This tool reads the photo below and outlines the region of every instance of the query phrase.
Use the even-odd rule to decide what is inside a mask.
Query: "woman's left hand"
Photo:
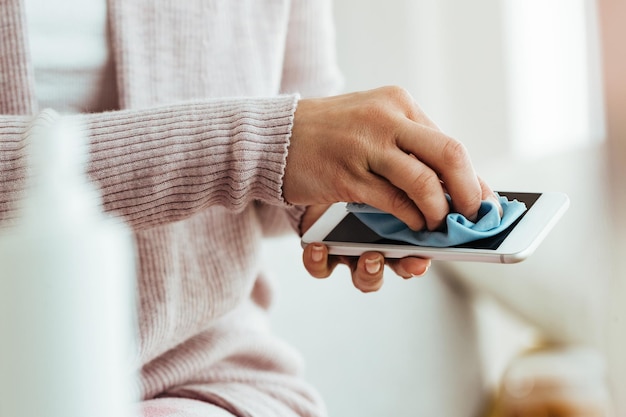
[[[328,278],[338,264],[346,264],[350,269],[353,283],[356,288],[364,292],[371,292],[379,290],[383,284],[384,266],[388,266],[398,275],[406,279],[425,274],[430,266],[430,260],[416,257],[408,257],[400,259],[385,259],[383,255],[377,252],[366,252],[357,257],[329,255],[326,245],[319,243],[313,243],[306,246],[303,252],[303,263],[308,272],[315,278]],[[314,205],[307,207],[306,211],[302,218],[301,231],[303,233],[310,228],[315,221],[326,211],[329,205]]]

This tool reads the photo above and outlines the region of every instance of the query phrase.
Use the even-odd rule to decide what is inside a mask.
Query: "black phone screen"
[[[351,213],[348,213],[324,239],[325,242],[351,242],[369,244],[377,244],[408,245],[407,243],[383,238],[370,229]],[[489,238],[482,239],[456,246],[458,248],[466,248],[487,249],[496,250],[518,223],[530,209],[540,196],[540,193],[500,192],[498,194],[511,200],[515,199],[526,204],[527,210],[509,227],[498,234]]]

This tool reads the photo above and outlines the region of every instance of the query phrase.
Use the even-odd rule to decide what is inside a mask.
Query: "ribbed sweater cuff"
[[[298,99],[297,94],[270,98],[235,98],[186,103],[146,110],[131,110],[75,116],[86,129],[91,141],[91,158],[89,173],[101,189],[106,210],[120,213],[135,225],[161,223],[185,218],[202,208],[213,205],[221,205],[232,210],[240,210],[254,200],[260,200],[270,204],[286,204],[282,195],[282,184],[294,114]]]

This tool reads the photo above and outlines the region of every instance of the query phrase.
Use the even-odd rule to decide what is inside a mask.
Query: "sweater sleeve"
[[[273,205],[285,205],[282,195],[282,180],[297,95],[287,95],[273,98],[243,98],[221,99],[185,103],[143,110],[129,110],[92,114],[84,114],[67,117],[80,123],[90,141],[91,153],[88,173],[101,192],[105,211],[120,215],[136,229],[181,220],[207,207],[218,205],[234,211],[241,210],[253,201],[261,201]],[[0,219],[11,218],[14,204],[23,186],[26,173],[25,160],[25,146],[30,117],[3,116],[0,120]]]
[[[0,221],[4,222],[12,220],[16,217],[17,203],[22,196],[22,192],[25,184],[27,175],[26,158],[26,142],[25,138],[30,126],[32,117],[28,116],[0,115]]]

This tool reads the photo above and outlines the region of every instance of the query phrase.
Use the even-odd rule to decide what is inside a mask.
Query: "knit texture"
[[[137,250],[139,303],[139,362],[141,399],[183,397],[209,403],[236,416],[321,416],[326,412],[316,392],[301,380],[302,364],[297,352],[271,335],[266,315],[272,300],[271,281],[259,270],[258,261],[262,236],[297,230],[303,208],[290,206],[282,197],[282,183],[293,119],[299,95],[326,95],[337,91],[339,78],[334,59],[330,3],[325,0],[161,0],[108,0],[112,51],[114,55],[119,111],[67,116],[80,121],[90,141],[91,159],[87,171],[102,193],[105,211],[121,216],[134,230]],[[15,208],[25,184],[26,132],[37,110],[21,0],[0,0],[0,219],[5,226],[16,218]]]
[[[2,13],[0,13],[0,50],[2,54],[0,58],[0,93],[3,97],[0,101],[0,114],[7,114],[12,115],[32,113],[36,111],[36,101],[32,94],[34,83],[34,77],[32,68],[27,61],[29,52],[27,42],[24,35],[24,8],[21,0],[1,0],[0,4]]]

